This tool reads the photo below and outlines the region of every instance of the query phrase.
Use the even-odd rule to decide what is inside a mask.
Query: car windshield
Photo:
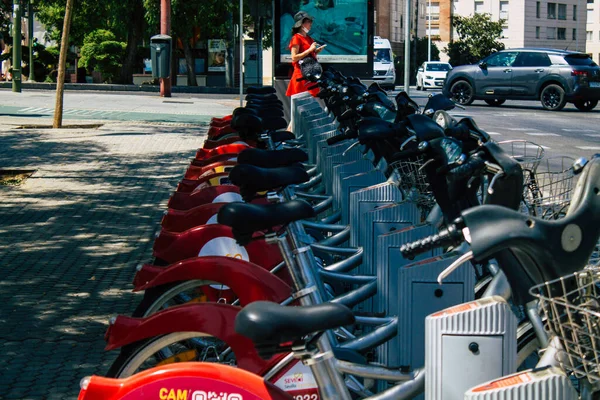
[[[391,56],[390,49],[375,49],[374,52],[374,62],[391,62]]]
[[[563,58],[567,61],[568,65],[581,66],[597,66],[595,62],[592,59],[592,58],[587,55],[583,54],[579,55],[568,55]]]
[[[445,63],[441,63],[437,64],[427,64],[426,69],[427,71],[440,72],[448,71],[452,68],[451,67],[449,64]]]

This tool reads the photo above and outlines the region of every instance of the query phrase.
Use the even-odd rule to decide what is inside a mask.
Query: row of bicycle
[[[357,80],[329,71],[313,79],[327,108],[308,95],[293,97],[293,136],[283,130],[282,108],[271,88],[249,89],[246,107],[235,110],[232,116],[213,120],[204,147],[199,150],[170,201],[154,245],[155,263],[139,267],[133,285],[146,292],[133,318],[120,316],[112,320],[106,336],[109,349],[122,348],[108,375],[118,380],[95,377],[83,379],[80,398],[185,398],[194,399],[289,398],[315,399],[378,398],[476,399],[481,398],[590,398],[597,375],[595,317],[588,307],[593,303],[598,271],[584,269],[596,249],[598,238],[600,166],[598,158],[554,171],[536,172],[544,149],[525,142],[496,143],[469,118],[456,121],[447,113],[454,105],[442,96],[431,96],[422,112],[406,94],[399,94],[394,105],[377,86],[366,88]],[[572,191],[573,176],[578,173],[578,190]],[[526,370],[535,364],[546,369]]]

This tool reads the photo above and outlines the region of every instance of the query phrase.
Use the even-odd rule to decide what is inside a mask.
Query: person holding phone
[[[295,22],[292,29],[292,37],[290,41],[289,48],[291,52],[293,72],[286,94],[288,96],[308,91],[315,97],[319,92],[319,88],[315,88],[309,91],[307,88],[313,84],[304,80],[297,80],[303,77],[298,62],[306,57],[312,57],[316,58],[318,53],[322,51],[326,45],[320,46],[308,35],[312,26],[313,18],[307,12],[301,11],[294,15]]]

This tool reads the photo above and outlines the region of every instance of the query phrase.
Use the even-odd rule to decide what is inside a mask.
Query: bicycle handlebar
[[[417,255],[424,253],[438,247],[456,246],[464,241],[464,236],[460,227],[460,221],[455,221],[455,223],[451,224],[446,228],[441,230],[439,233],[402,245],[400,251],[405,258],[412,259]]]

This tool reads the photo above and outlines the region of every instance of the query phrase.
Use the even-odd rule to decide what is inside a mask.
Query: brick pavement
[[[140,300],[140,295],[131,293],[131,283],[137,264],[150,261],[153,239],[168,199],[197,148],[203,143],[206,128],[198,126],[166,126],[147,124],[109,123],[97,129],[15,129],[3,118],[4,125],[0,129],[0,168],[34,168],[39,170],[23,185],[18,187],[0,186],[0,379],[0,399],[73,399],[77,397],[80,379],[87,375],[105,373],[119,351],[105,352],[103,336],[110,316],[121,313],[130,314]]]

